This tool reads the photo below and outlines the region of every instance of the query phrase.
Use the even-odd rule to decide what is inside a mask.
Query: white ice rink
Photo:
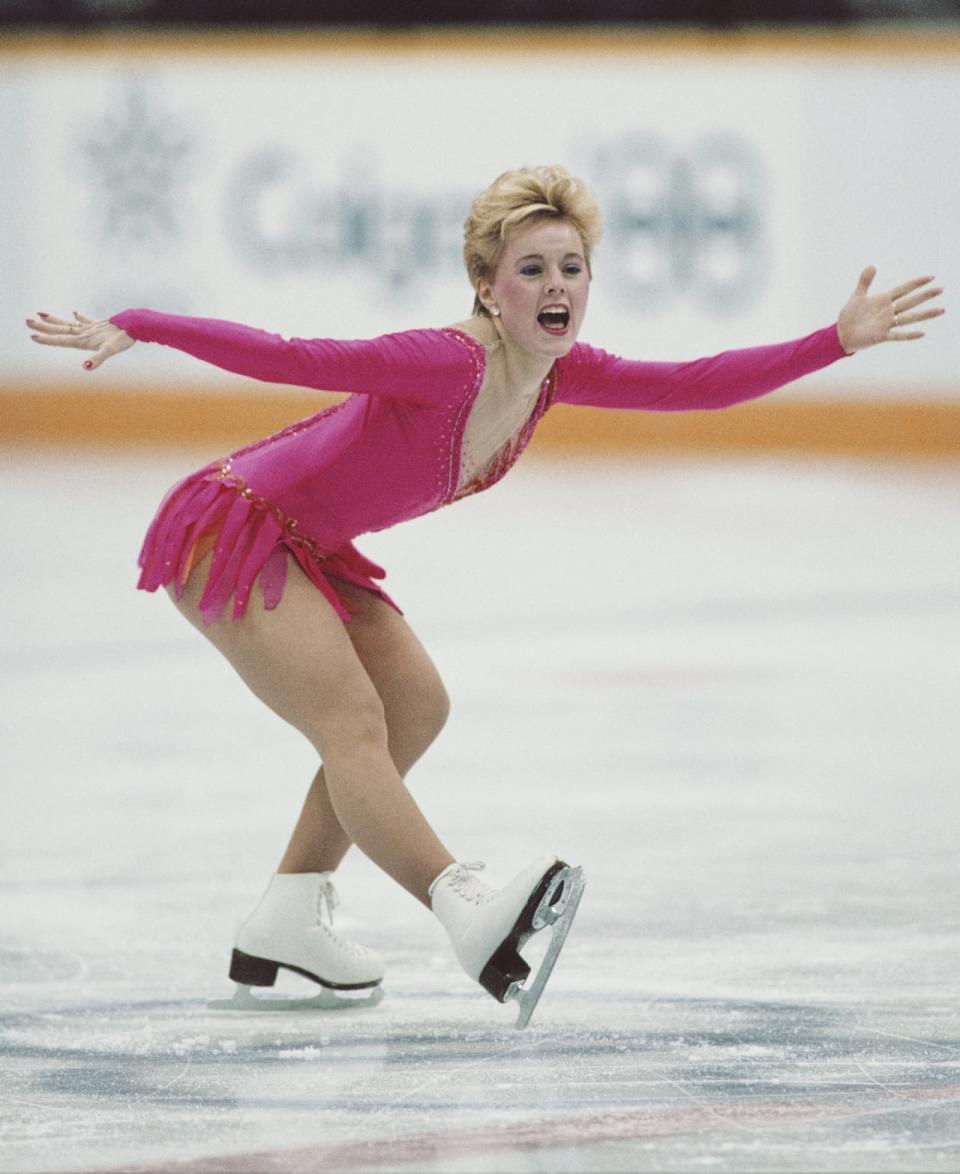
[[[544,849],[585,866],[588,888],[557,971],[528,1031],[462,975],[440,929],[423,909],[357,854],[341,869],[339,925],[387,957],[384,1001],[364,1010],[262,1014],[209,1010],[207,1001],[232,993],[225,973],[233,931],[272,873],[314,767],[311,748],[257,704],[165,599],[134,592],[134,559],[146,524],[168,483],[216,453],[60,459],[7,452],[2,456],[2,804],[0,808],[0,1171],[440,1172],[960,1171],[960,469],[756,462],[601,465],[524,461],[493,491],[358,545],[389,568],[388,587],[436,659],[454,701],[450,725],[409,782],[443,837],[463,860],[484,859],[497,882]]]

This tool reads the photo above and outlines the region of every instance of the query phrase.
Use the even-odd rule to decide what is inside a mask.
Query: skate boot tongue
[[[340,903],[336,889],[332,881],[330,873],[323,873],[318,875],[320,882],[318,887],[317,916],[319,922],[325,921],[332,926],[334,920],[334,911]]]
[[[459,895],[475,901],[491,890],[472,874],[485,869],[486,865],[481,860],[472,862],[455,862],[445,868],[434,880],[429,887],[428,894],[432,901],[434,894],[438,887],[445,883]]]

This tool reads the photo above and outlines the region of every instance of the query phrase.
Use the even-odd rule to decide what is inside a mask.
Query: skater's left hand
[[[931,276],[915,278],[896,287],[888,292],[869,296],[868,292],[877,272],[876,266],[869,266],[861,275],[855,291],[839,315],[838,330],[841,345],[848,354],[882,342],[916,340],[924,337],[924,332],[914,330],[906,331],[901,328],[942,316],[946,311],[939,307],[913,312],[919,306],[943,293],[943,287],[923,289],[935,279]]]

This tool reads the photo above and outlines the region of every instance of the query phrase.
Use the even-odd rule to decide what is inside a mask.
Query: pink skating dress
[[[229,371],[265,381],[350,393],[345,400],[203,468],[176,484],[166,495],[148,531],[140,555],[140,588],[150,591],[172,583],[180,596],[192,569],[212,551],[211,567],[198,608],[207,624],[220,618],[232,598],[232,618],[242,617],[258,580],[266,609],[276,607],[284,592],[288,551],[345,622],[351,613],[334,586],[341,579],[376,593],[396,608],[379,584],[386,572],[355,549],[354,538],[429,512],[493,485],[504,476],[528,443],[541,417],[556,403],[649,410],[696,410],[720,408],[753,399],[844,357],[835,324],[787,343],[736,350],[689,362],[649,362],[623,359],[580,342],[556,362],[529,404],[509,404],[490,407],[485,395],[486,348],[470,336],[453,328],[413,330],[360,341],[290,339],[233,323],[130,309],[110,319],[136,340],[171,346]]]

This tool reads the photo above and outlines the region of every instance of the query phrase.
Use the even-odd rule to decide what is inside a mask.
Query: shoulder
[[[569,383],[589,379],[602,374],[618,361],[617,357],[602,349],[584,342],[577,342],[566,355],[558,359],[555,365],[557,380]]]
[[[453,374],[457,370],[475,365],[475,358],[470,354],[472,340],[450,328],[417,328],[382,335],[355,343],[342,345],[355,346],[368,358],[379,361],[391,367],[406,367],[422,371]]]
[[[468,337],[487,349],[499,345],[500,339],[491,319],[478,316],[473,316],[467,319],[450,325],[444,328],[447,331]]]
[[[630,391],[631,395],[649,383],[655,365],[637,360],[629,360],[588,343],[578,342],[556,364],[556,402],[609,407],[624,389]]]
[[[367,382],[381,394],[433,406],[459,402],[463,395],[480,386],[485,369],[485,351],[476,340],[451,328],[418,328],[379,336],[356,345],[353,357],[365,371]]]

